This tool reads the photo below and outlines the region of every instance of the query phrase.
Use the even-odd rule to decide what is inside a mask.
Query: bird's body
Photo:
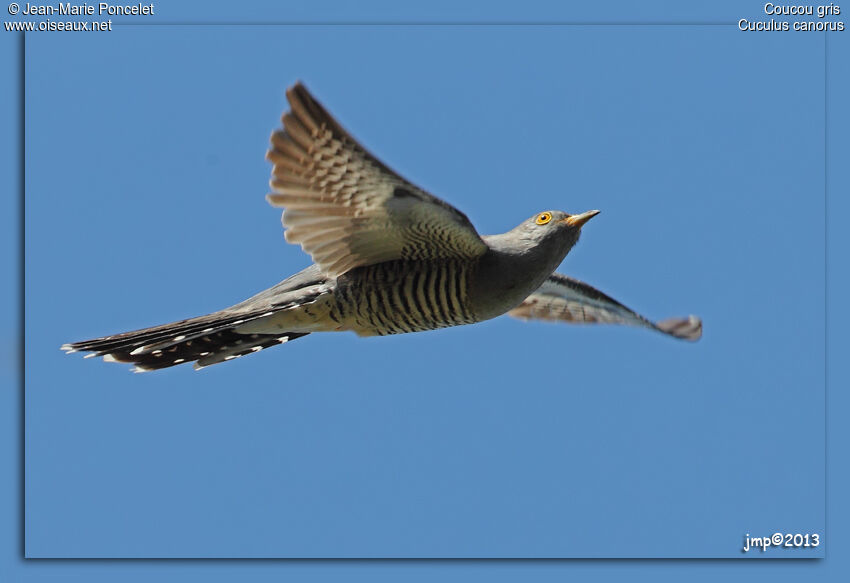
[[[368,336],[415,332],[471,323],[479,321],[469,303],[469,284],[475,273],[475,263],[456,260],[418,262],[399,260],[360,267],[338,278],[334,290],[334,311],[330,314],[331,318],[339,318],[342,330],[351,330],[362,336]]]
[[[469,278],[475,266],[452,260],[436,263],[398,260],[360,267],[336,278],[325,278],[314,265],[280,284],[284,290],[288,281],[308,278],[307,287],[286,291],[287,295],[296,292],[302,302],[246,324],[239,331],[252,333],[352,331],[361,336],[372,336],[424,331],[480,321],[468,306]],[[314,293],[304,293],[312,289]],[[269,307],[274,307],[275,299]]]
[[[372,156],[337,123],[300,83],[286,93],[293,111],[283,116],[284,130],[273,133],[268,157],[274,164],[270,203],[285,207],[283,218],[287,241],[300,244],[313,257],[315,264],[235,306],[202,317],[62,346],[68,352],[87,351],[111,361],[134,362],[138,371],[152,370],[195,361],[198,368],[228,360],[316,332],[352,331],[363,337],[416,332],[483,321],[509,312],[517,317],[582,322],[612,322],[643,326],[693,341],[701,336],[701,322],[693,316],[654,324],[588,285],[553,272],[578,240],[581,227],[599,211],[572,215],[559,211],[543,211],[502,235],[479,236],[464,213],[409,183]]]

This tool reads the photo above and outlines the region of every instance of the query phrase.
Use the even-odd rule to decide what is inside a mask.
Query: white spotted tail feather
[[[631,325],[652,329],[677,338],[690,341],[697,341],[702,336],[702,321],[695,316],[671,318],[655,323],[637,313],[598,290],[583,282],[558,273],[553,273],[540,287],[517,307],[507,313],[512,316],[522,319],[534,319],[575,323],[605,323]]]
[[[214,364],[230,360],[307,335],[307,333],[283,332],[272,334],[238,333],[239,326],[247,322],[270,316],[275,312],[268,309],[251,313],[221,312],[150,328],[63,345],[62,349],[69,353],[78,352],[91,352],[86,357],[102,356],[104,361],[133,363],[135,372],[144,372],[166,368],[184,363],[195,362],[194,368],[198,369]]]

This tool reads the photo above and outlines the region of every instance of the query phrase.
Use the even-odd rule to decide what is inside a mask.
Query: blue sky
[[[744,34],[732,26],[171,26],[121,28],[103,37],[31,35],[26,40],[26,552],[32,557],[738,557],[744,534],[824,532],[824,42],[820,34]],[[437,332],[364,340],[351,335],[317,335],[198,373],[187,367],[134,376],[124,367],[62,355],[59,344],[207,313],[238,301],[308,265],[309,257],[283,240],[278,211],[267,205],[266,141],[285,106],[283,90],[301,78],[351,132],[393,169],[464,211],[482,233],[502,232],[541,209],[601,210],[559,270],[589,282],[653,319],[695,313],[704,318],[705,338],[693,345],[640,330],[522,323],[508,318]],[[683,20],[734,21],[747,14],[681,15]],[[822,557],[824,546],[792,555]],[[592,19],[579,10],[554,17]],[[648,20],[665,12],[648,7]]]

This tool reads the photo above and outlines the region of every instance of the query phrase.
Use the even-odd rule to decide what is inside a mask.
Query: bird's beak
[[[571,227],[578,228],[582,227],[585,223],[595,216],[601,211],[597,210],[591,210],[580,214],[574,215],[566,217],[563,221]]]

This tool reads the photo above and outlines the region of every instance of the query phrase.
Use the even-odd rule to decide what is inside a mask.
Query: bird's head
[[[569,214],[562,211],[551,210],[541,212],[529,218],[514,229],[514,233],[530,248],[542,247],[553,250],[562,248],[565,255],[578,240],[582,226],[601,211],[593,210],[578,214]]]
[[[506,242],[511,251],[527,257],[531,257],[546,264],[545,269],[551,266],[553,270],[563,259],[578,240],[582,226],[601,211],[593,210],[578,214],[569,214],[562,211],[551,210],[541,212],[531,217],[506,234]]]

